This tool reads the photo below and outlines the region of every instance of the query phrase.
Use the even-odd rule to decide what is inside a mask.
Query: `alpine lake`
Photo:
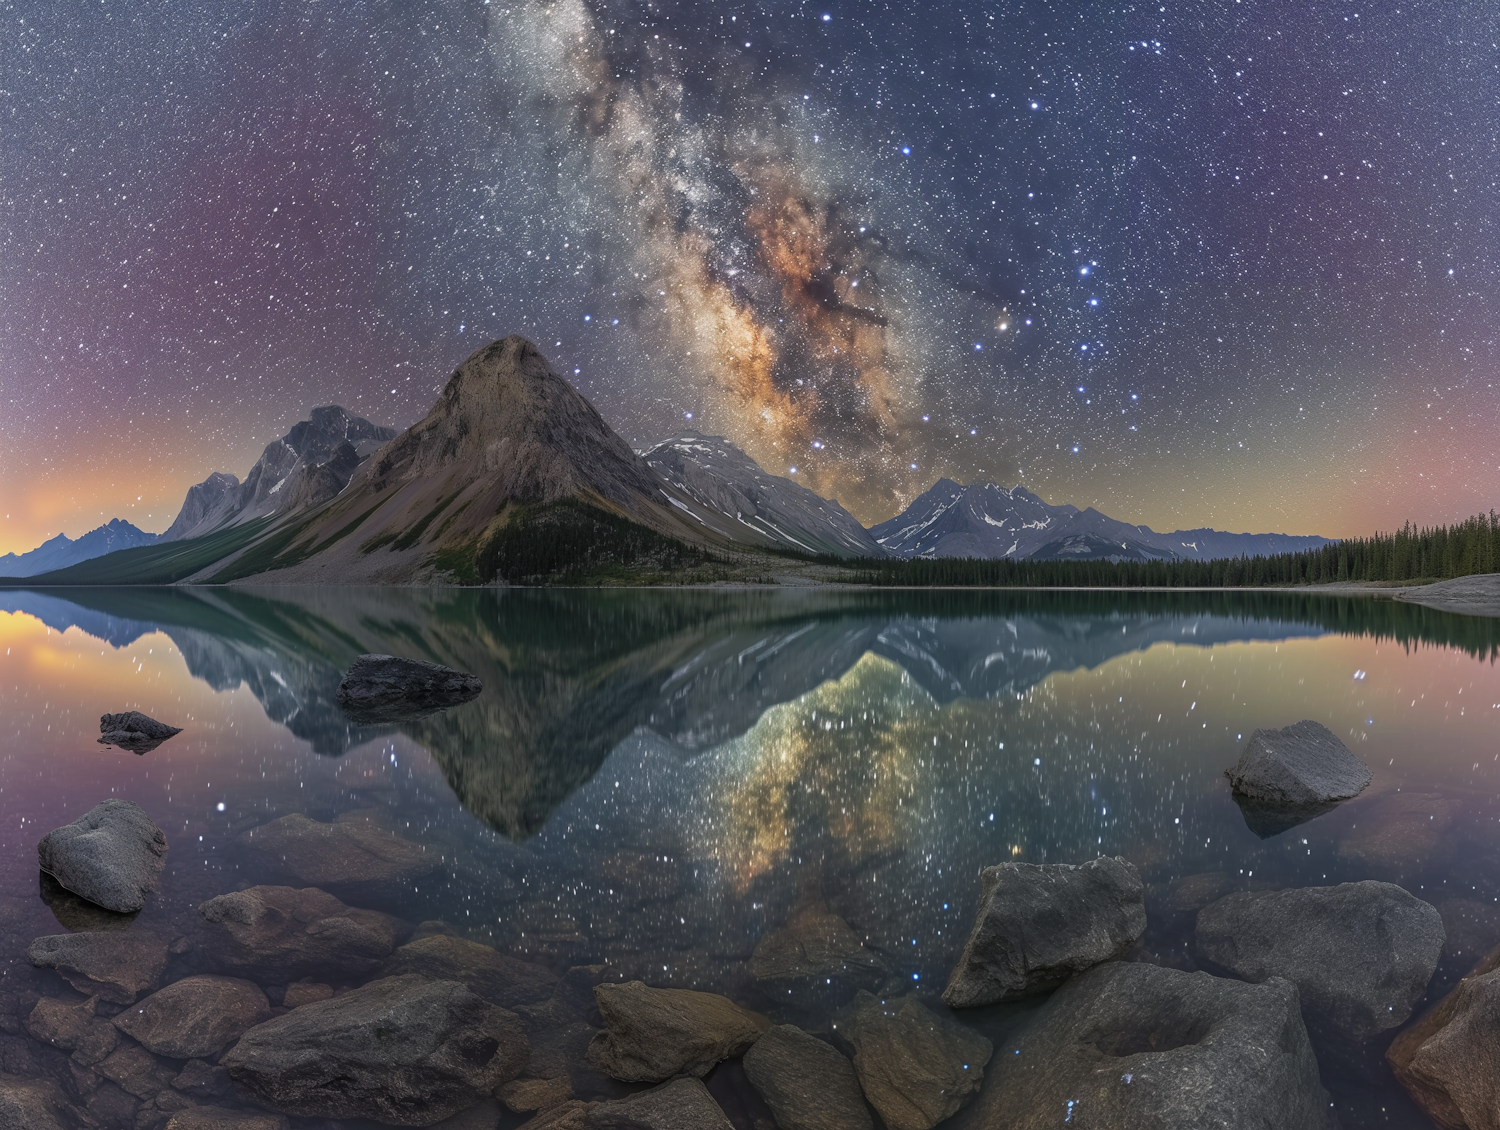
[[[399,919],[393,945],[454,937],[503,955],[497,1001],[523,1018],[533,1053],[521,1080],[451,1124],[473,1130],[519,1126],[562,1099],[615,1100],[649,1086],[612,1079],[585,1051],[602,1022],[592,987],[628,981],[714,993],[848,1049],[838,1025],[868,992],[887,1014],[913,1000],[989,1052],[988,1082],[1048,999],[951,1011],[940,998],[976,917],[982,868],[1004,862],[1080,864],[1102,855],[1128,859],[1145,883],[1146,932],[1126,960],[1195,971],[1205,964],[1194,939],[1197,911],[1228,894],[1376,880],[1397,884],[1438,911],[1447,939],[1415,1018],[1500,942],[1500,623],[1370,597],[1309,594],[775,590],[22,589],[0,592],[0,694],[7,728],[0,768],[0,1072],[51,1079],[88,1124],[155,1130],[192,1103],[257,1110],[202,1062],[198,1092],[183,1084],[184,1061],[142,1052],[112,1073],[34,1032],[38,1002],[82,1003],[88,994],[26,956],[37,937],[99,929],[151,935],[168,945],[157,985],[221,969],[199,905],[260,884],[322,889],[346,904]],[[136,802],[167,834],[159,889],[133,919],[94,910],[38,872],[37,840],[111,797]],[[1265,827],[1237,806],[1224,775],[1256,728],[1323,723],[1374,773],[1360,796],[1291,827]],[[362,652],[432,660],[479,676],[484,690],[469,703],[395,724],[359,724],[335,700],[342,671]],[[1341,1126],[1432,1127],[1380,1059],[1354,1064],[1314,1043],[1321,1079]],[[276,1014],[402,969],[399,948],[384,962],[348,962],[306,977],[251,972]],[[768,1130],[777,1124],[738,1056],[709,1069],[704,1084],[735,1127]],[[100,714],[134,708],[183,729],[143,755],[98,743]],[[374,1122],[293,1116],[292,1128],[375,1127]],[[973,1122],[977,1095],[947,1125],[1009,1125]],[[339,870],[361,844],[363,870]],[[93,1005],[106,1021],[126,1004]]]

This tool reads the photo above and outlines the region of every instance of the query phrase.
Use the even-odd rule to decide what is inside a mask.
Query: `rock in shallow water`
[[[559,979],[546,968],[505,955],[490,947],[459,937],[437,934],[418,939],[398,948],[386,963],[382,975],[417,974],[435,979],[460,981],[481,997],[507,1008],[543,1002],[551,996]]]
[[[288,1130],[288,1120],[283,1116],[262,1111],[239,1110],[213,1106],[199,1106],[176,1112],[166,1124],[165,1130]]]
[[[55,1084],[49,1081],[21,1078],[0,1073],[0,1130],[66,1130],[77,1122],[66,1098]]]
[[[878,955],[865,948],[861,940],[845,920],[822,906],[811,906],[795,911],[782,928],[766,935],[757,944],[749,962],[749,971],[763,989],[783,1006],[793,1005],[802,1010],[815,1006],[811,1002],[841,1004],[860,988],[874,989],[890,974],[887,965]]]
[[[1296,988],[1279,978],[1257,985],[1143,964],[1115,962],[1096,967],[1063,985],[1014,1040],[1002,1045],[980,1099],[958,1121],[954,1130],[1045,1130],[1070,1124],[1095,1130],[1197,1130],[1205,1126],[1223,1130],[1327,1130],[1330,1106],[1299,1014]]]
[[[753,1086],[772,1111],[780,1130],[874,1130],[854,1068],[848,1059],[834,1047],[791,1025],[779,1025],[768,1030],[744,1056],[744,1069]]]
[[[589,1062],[616,1079],[629,1082],[659,1082],[678,1074],[704,1075],[720,1061],[743,1054],[770,1025],[769,1020],[719,995],[682,989],[651,988],[638,981],[621,984],[602,984],[595,987],[594,997],[607,1029],[595,1037],[588,1050]]]
[[[1320,1050],[1330,1050],[1355,1063],[1362,1061],[1370,1041],[1402,1025],[1424,993],[1437,964],[1445,936],[1439,912],[1395,885],[1370,880],[1334,886],[1233,894],[1208,906],[1198,915],[1194,946],[1207,961],[1253,983],[1281,976],[1297,986],[1307,1027]]]
[[[343,676],[337,691],[337,700],[350,716],[363,723],[395,722],[411,719],[433,711],[467,702],[482,691],[482,683],[477,677],[436,663],[390,656],[366,654],[358,657]]]
[[[303,1117],[368,1118],[396,1126],[429,1126],[477,1103],[523,1070],[529,1054],[529,1044],[519,1017],[482,1000],[458,983],[401,975],[378,980],[331,1000],[308,1004],[249,1030],[220,1061],[235,1081],[272,1109]]]
[[[956,1113],[980,1087],[993,1049],[991,1042],[978,1033],[927,1009],[914,997],[880,999],[863,990],[835,1021],[835,1036],[852,1047],[854,1068],[865,1096],[891,1130],[927,1130]]]
[[[1433,1121],[1448,1130],[1500,1130],[1500,971],[1500,949],[1491,952],[1448,995],[1393,1041],[1386,1055],[1398,1080]]]
[[[1328,729],[1315,721],[1304,720],[1282,729],[1256,729],[1237,763],[1225,772],[1235,794],[1264,804],[1294,808],[1325,805],[1357,796],[1372,781],[1371,771]]]
[[[79,991],[113,1003],[130,1004],[141,994],[157,987],[165,971],[169,946],[164,938],[145,930],[133,930],[44,936],[33,941],[26,952],[32,966],[55,969]]]
[[[317,822],[300,813],[294,813],[243,833],[238,841],[272,869],[279,870],[307,885],[389,898],[394,887],[406,886],[440,869],[441,857],[369,820],[350,813],[332,823]]]
[[[258,886],[212,898],[200,905],[199,912],[207,926],[205,947],[220,968],[233,972],[248,972],[284,979],[324,976],[343,982],[368,976],[389,957],[405,928],[399,920],[383,913],[349,907],[332,895],[313,887],[299,889],[282,886]]]
[[[704,1085],[696,1077],[679,1077],[659,1086],[623,1099],[596,1105],[582,1118],[582,1126],[588,1130],[733,1130],[733,1125]]]
[[[74,1059],[83,1066],[91,1066],[107,1057],[118,1045],[120,1036],[111,1023],[95,1016],[95,1002],[94,998],[78,1003],[68,1003],[44,996],[35,1005],[25,1021],[25,1028],[33,1038],[49,1046],[74,1053]]]
[[[1099,963],[1122,957],[1145,931],[1144,887],[1135,866],[1122,858],[1100,857],[1080,865],[1005,863],[981,871],[980,911],[942,998],[952,1007],[970,1007],[991,1004],[1046,990]]]
[[[124,914],[141,910],[147,893],[154,891],[168,845],[164,833],[139,806],[119,798],[104,801],[78,819],[45,835],[38,845],[39,866],[64,888],[108,910]]]
[[[181,728],[170,726],[135,710],[121,713],[101,715],[99,743],[113,745],[141,754],[151,751],[168,739],[181,732]]]
[[[251,982],[237,978],[203,975],[181,979],[143,999],[114,1018],[114,1025],[154,1054],[180,1060],[212,1058],[253,1026],[271,1019],[270,1006],[263,991]]]

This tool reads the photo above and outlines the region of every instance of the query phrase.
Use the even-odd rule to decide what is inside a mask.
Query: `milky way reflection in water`
[[[171,852],[161,891],[140,915],[189,930],[199,901],[252,883],[280,881],[236,837],[281,815],[368,819],[421,843],[444,860],[438,875],[364,899],[413,923],[441,918],[449,929],[554,968],[609,963],[612,976],[722,992],[816,1028],[848,991],[755,980],[750,959],[761,939],[808,909],[840,915],[864,943],[886,989],[937,998],[974,914],[979,868],[999,861],[1074,862],[1119,853],[1138,865],[1148,887],[1147,957],[1191,968],[1192,890],[1217,893],[1375,878],[1399,882],[1442,912],[1449,939],[1430,995],[1442,993],[1500,938],[1500,673],[1494,663],[1500,624],[1383,601],[1269,594],[916,594],[643,592],[52,590],[0,592],[0,687],[9,737],[0,756],[0,877],[7,1009],[36,979],[22,955],[30,938],[59,929],[37,886],[35,840],[112,794],[139,802],[167,831]],[[1264,840],[1248,828],[1222,777],[1253,728],[1321,720],[1375,771],[1364,796]],[[342,667],[363,651],[432,659],[479,675],[485,691],[471,703],[399,726],[357,727],[333,697]],[[1390,1079],[1356,1083],[1324,1068],[1347,1125],[1426,1125]],[[137,708],[185,730],[144,757],[95,744],[100,713]],[[758,1110],[729,1064],[710,1080],[734,1117],[750,1127]],[[966,1019],[1001,1034],[1019,1013],[993,1010]]]

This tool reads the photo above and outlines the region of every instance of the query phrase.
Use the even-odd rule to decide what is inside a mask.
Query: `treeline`
[[[885,586],[1210,588],[1312,585],[1344,581],[1399,582],[1433,581],[1500,571],[1500,517],[1493,511],[1455,525],[1417,528],[1409,523],[1395,533],[1348,539],[1311,550],[1276,555],[1201,561],[1179,560],[1138,560],[1112,561],[936,559],[868,560],[850,563],[852,581]]]

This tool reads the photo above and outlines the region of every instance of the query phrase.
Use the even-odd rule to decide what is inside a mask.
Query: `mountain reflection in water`
[[[617,976],[723,992],[816,1028],[854,987],[794,985],[757,975],[756,948],[807,916],[838,916],[866,949],[869,986],[939,992],[973,917],[979,868],[1003,860],[1078,862],[1100,853],[1124,855],[1139,867],[1148,889],[1147,957],[1192,968],[1191,927],[1198,907],[1232,890],[1389,878],[1439,907],[1450,939],[1432,991],[1439,994],[1500,938],[1500,841],[1495,837],[1500,624],[1375,599],[1267,593],[923,592],[73,589],[0,592],[0,611],[67,634],[51,650],[27,635],[15,678],[16,721],[47,753],[0,762],[7,811],[21,816],[23,836],[0,844],[19,859],[34,851],[32,828],[121,788],[174,818],[165,895],[185,907],[244,883],[279,881],[237,848],[237,834],[292,812],[384,822],[444,855],[444,879],[415,886],[390,908],[411,922],[440,918],[476,939],[555,966],[608,962]],[[1255,726],[1282,726],[1305,716],[1325,722],[1376,772],[1367,794],[1263,840],[1232,801],[1222,776]],[[424,658],[477,674],[485,688],[473,702],[399,726],[359,727],[343,716],[334,695],[343,668],[365,651]],[[168,747],[118,765],[76,752],[102,710],[155,705],[186,730]],[[155,700],[125,703],[54,674],[86,656],[98,669],[153,679]],[[1336,1090],[1348,1125],[1405,1102],[1391,1081]],[[278,727],[247,727],[244,711],[258,709]],[[173,697],[198,711],[192,720],[170,716]]]

